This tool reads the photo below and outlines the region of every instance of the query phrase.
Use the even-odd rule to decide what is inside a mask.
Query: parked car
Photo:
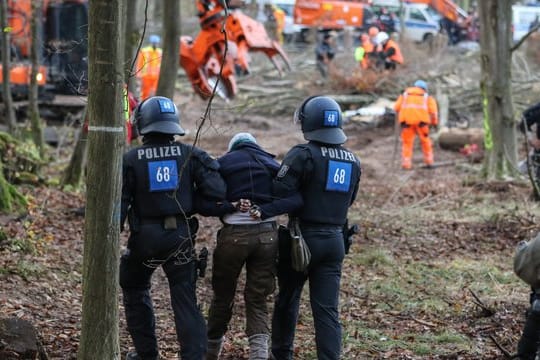
[[[540,7],[536,6],[514,5],[512,8],[512,17],[513,37],[513,41],[517,42],[528,32],[532,24],[536,21],[540,21]]]
[[[405,26],[405,34],[406,38],[416,42],[429,41],[442,29],[440,23],[441,17],[438,12],[426,4],[405,3],[404,1],[403,6],[404,13],[403,17]],[[401,33],[400,14],[399,16],[400,6],[400,0],[374,0],[372,3],[372,7],[376,13],[384,6],[389,12],[396,14],[397,21],[396,24],[396,30]]]

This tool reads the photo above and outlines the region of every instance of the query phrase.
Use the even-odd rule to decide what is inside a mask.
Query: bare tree
[[[41,17],[42,5],[42,0],[32,0],[32,17],[30,23],[32,40],[31,45],[30,57],[31,63],[31,70],[29,90],[29,116],[32,132],[33,140],[37,147],[42,158],[45,156],[45,147],[43,131],[43,125],[40,116],[38,104],[38,84],[37,77],[39,69],[39,54],[41,41],[40,36],[40,26],[38,22]]]
[[[11,37],[9,31],[1,31],[1,46],[2,72],[3,79],[2,86],[2,99],[4,107],[4,114],[8,128],[8,131],[12,134],[14,133],[16,126],[16,116],[14,110],[9,78],[10,80],[11,58],[10,39]],[[0,0],[0,29],[9,29],[8,22],[8,5],[7,0]]]
[[[516,130],[512,100],[511,77],[511,49],[512,33],[511,29],[512,7],[512,0],[479,0],[479,5],[481,60],[481,90],[483,99],[486,155],[484,165],[485,176],[489,179],[504,179],[512,176],[516,173],[517,159]]]
[[[129,91],[135,94],[136,92],[136,83],[133,78],[132,69],[136,53],[136,49],[139,42],[140,33],[137,24],[137,12],[138,0],[127,1],[126,12],[125,35],[125,47],[124,49],[126,81]]]
[[[88,139],[87,132],[84,126],[79,129],[76,143],[69,163],[63,173],[62,181],[61,182],[62,186],[71,186],[76,187],[80,185],[84,173],[84,169],[86,165],[87,153],[88,153],[87,140]],[[82,118],[84,123],[87,124],[87,106],[83,111]]]
[[[118,279],[121,177],[121,160],[125,141],[122,93],[124,78],[123,57],[124,47],[121,15],[126,0],[89,0],[89,86],[88,109],[89,119],[86,210],[85,215],[85,235],[83,265],[83,307],[81,336],[78,359],[119,359],[118,308]]]
[[[180,8],[180,0],[163,0],[164,4],[164,8],[168,10],[163,13],[164,37],[163,47],[164,49],[161,63],[160,74],[156,94],[159,95],[168,97],[172,99],[174,96],[179,60]]]

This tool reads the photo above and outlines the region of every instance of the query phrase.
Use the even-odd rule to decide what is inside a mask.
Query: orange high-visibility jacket
[[[395,104],[394,109],[398,114],[398,119],[399,123],[404,123],[408,125],[416,125],[423,123],[434,125],[438,125],[438,111],[437,104],[434,98],[427,93],[424,89],[417,87],[411,87],[406,89],[404,93],[400,95]]]
[[[273,11],[275,19],[276,19],[277,30],[282,33],[285,26],[285,19],[286,15],[284,11],[280,8],[276,6],[274,6],[274,11]]]
[[[159,75],[162,56],[162,51],[159,47],[154,49],[152,46],[148,46],[141,49],[139,54],[137,58],[137,65],[136,69],[138,78],[142,77],[146,75],[152,75],[158,77]]]
[[[394,47],[395,53],[388,58],[396,63],[403,64],[404,60],[400,49],[397,43],[391,39],[389,39],[384,46],[383,49],[384,52],[388,52],[386,51]]]

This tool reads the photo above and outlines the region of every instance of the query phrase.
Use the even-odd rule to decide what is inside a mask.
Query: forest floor
[[[481,164],[468,162],[462,154],[435,148],[435,161],[443,165],[432,169],[422,168],[420,148],[416,148],[413,171],[401,171],[393,126],[368,127],[349,121],[344,127],[348,137],[346,146],[361,159],[363,172],[360,193],[349,214],[350,222],[359,224],[361,230],[344,262],[340,300],[341,319],[343,326],[343,359],[504,359],[503,353],[496,343],[511,353],[515,351],[528,302],[528,287],[514,275],[512,268],[513,251],[518,242],[533,237],[540,229],[540,204],[530,201],[530,186],[526,180],[518,179],[506,182],[486,183],[480,179]],[[2,228],[9,238],[0,242],[0,317],[14,316],[29,320],[35,324],[50,359],[75,359],[80,335],[81,313],[81,279],[84,217],[74,211],[84,205],[84,191],[63,191],[54,186],[22,187],[31,204],[28,216],[16,219],[6,217],[0,219]],[[303,141],[300,130],[292,122],[292,112],[269,116],[253,107],[248,113],[241,102],[225,103],[217,98],[202,128],[198,145],[215,156],[223,154],[232,135],[239,131],[251,131],[263,147],[277,155],[280,161],[290,147]],[[178,349],[166,281],[162,271],[158,270],[154,276],[152,292],[155,306],[161,355],[166,359],[176,359]],[[232,320],[226,338],[223,359],[248,359],[248,348],[244,328],[243,280],[239,286]],[[295,343],[295,359],[316,359],[313,325],[306,287],[303,295]],[[191,132],[181,141],[194,142],[196,126],[201,123],[206,103],[189,93],[189,85],[183,84],[177,100],[181,108],[183,126]],[[197,246],[214,247],[219,220],[202,217]],[[210,283],[211,263],[206,277],[198,282],[198,299],[206,316],[212,293]],[[313,81],[299,93],[339,93],[331,84]],[[120,299],[120,339],[122,356],[133,347],[126,330]],[[308,64],[309,74],[301,74],[302,79],[319,77],[316,69]],[[293,61],[310,62],[298,51]],[[53,164],[51,172],[65,165],[65,159]],[[122,233],[122,247],[126,244],[126,234]],[[267,302],[272,307],[272,297]]]

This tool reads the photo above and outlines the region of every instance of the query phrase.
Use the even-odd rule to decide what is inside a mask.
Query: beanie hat
[[[257,142],[255,138],[252,134],[245,132],[241,132],[236,134],[231,138],[231,139],[228,146],[228,151],[236,150],[235,149],[235,147],[242,143],[252,143],[257,144]]]

